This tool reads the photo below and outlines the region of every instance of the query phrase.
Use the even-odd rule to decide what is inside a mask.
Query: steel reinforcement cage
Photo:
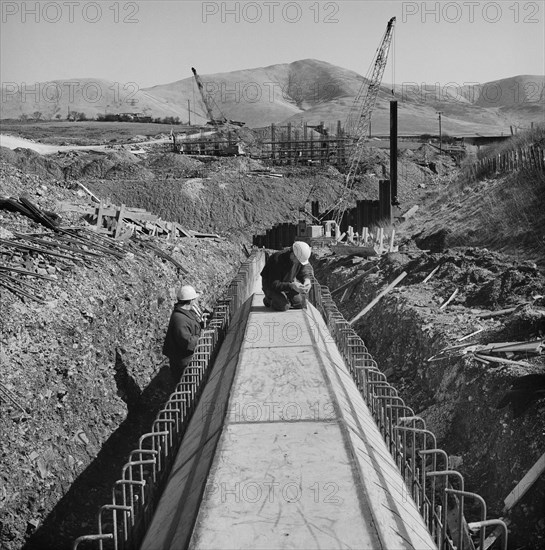
[[[487,526],[500,527],[503,532],[503,549],[507,549],[507,526],[501,519],[487,519],[486,502],[477,494],[464,490],[464,479],[458,471],[450,469],[447,452],[437,448],[435,435],[426,428],[425,420],[414,413],[413,409],[407,406],[394,387],[388,383],[385,374],[381,371],[362,340],[340,313],[327,287],[319,285],[314,279],[309,299],[321,313],[352,376],[364,400],[368,406],[393,458],[396,463],[433,539],[439,550],[469,550],[474,547],[467,530],[479,531],[479,550],[484,550],[485,532]],[[480,520],[467,524],[464,517],[464,503],[466,498],[473,499],[480,507]],[[447,522],[447,513],[456,513],[456,519]],[[453,478],[457,479],[458,489],[454,489],[449,481]]]
[[[449,469],[449,460],[445,451],[437,448],[435,435],[428,430],[424,419],[416,415],[389,383],[361,339],[339,311],[328,288],[313,280],[309,298],[322,315],[355,382],[374,419],[439,550],[470,550],[472,546],[467,529],[479,531],[479,550],[484,549],[486,527],[499,526],[503,532],[503,548],[507,550],[507,526],[501,519],[487,519],[486,503],[480,496],[464,490],[464,479],[459,472]],[[120,550],[138,547],[144,536],[182,440],[233,316],[250,295],[254,281],[262,267],[264,254],[254,249],[251,255],[241,266],[223,298],[216,303],[208,328],[202,333],[190,365],[184,372],[178,385],[153,423],[151,432],[140,436],[138,448],[130,453],[129,459],[122,469],[121,478],[113,486],[111,504],[103,505],[99,511],[97,533],[78,537],[73,544],[73,550],[92,542],[94,548]],[[474,500],[481,508],[480,520],[467,524],[464,518],[464,504],[466,497]],[[456,520],[448,526],[446,515],[456,509]],[[457,480],[458,488],[454,489],[450,482],[453,477]]]
[[[164,407],[159,411],[150,431],[139,438],[138,448],[131,452],[128,460],[122,469],[121,478],[113,485],[111,503],[102,506],[98,512],[97,533],[78,537],[73,544],[74,550],[80,547],[119,550],[139,547],[155,511],[157,503],[171,470],[173,462],[212,368],[215,359],[234,314],[251,295],[253,284],[263,265],[264,251],[253,250],[248,259],[242,263],[237,274],[230,284],[223,298],[216,303],[207,328],[203,330],[191,361]]]

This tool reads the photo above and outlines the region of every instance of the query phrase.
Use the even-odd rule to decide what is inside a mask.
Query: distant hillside
[[[171,105],[139,88],[135,83],[124,84],[96,78],[82,78],[68,80],[58,80],[22,85],[16,87],[12,84],[2,85],[2,100],[0,109],[1,119],[19,119],[23,114],[35,119],[35,113],[41,113],[41,118],[45,120],[66,119],[69,112],[83,112],[89,119],[108,113],[132,113],[137,112],[156,117],[179,116],[179,106]]]
[[[275,123],[325,123],[334,126],[337,120],[345,121],[355,96],[364,81],[362,76],[352,71],[315,59],[306,59],[291,63],[201,76],[207,94],[214,106],[214,117],[220,117],[222,112],[227,118],[242,121],[251,127],[260,127]],[[471,86],[441,88],[437,86],[406,84],[395,86],[395,96],[399,103],[399,130],[401,134],[438,133],[438,111],[442,112],[443,131],[450,135],[508,133],[511,125],[526,127],[543,119],[545,76],[524,75]],[[27,89],[14,89],[12,84],[2,86],[1,119],[40,116],[45,120],[66,119],[69,110],[81,112],[92,118],[109,113],[138,113],[155,118],[178,117],[183,123],[191,119],[192,124],[203,124],[207,122],[206,112],[189,67],[188,78],[139,90],[136,84],[123,85],[102,79],[86,79],[62,80],[39,83]],[[385,135],[389,130],[389,102],[392,98],[391,86],[385,83],[381,88],[372,119],[372,133]]]

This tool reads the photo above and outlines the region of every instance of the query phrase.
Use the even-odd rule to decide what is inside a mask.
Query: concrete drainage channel
[[[467,530],[473,529],[478,535],[480,549],[485,548],[486,528],[496,526],[503,548],[507,548],[507,526],[500,519],[488,519],[484,500],[477,494],[466,491],[462,475],[450,467],[447,453],[437,447],[435,435],[428,429],[425,421],[408,406],[380,369],[363,342],[338,310],[328,289],[314,279],[310,299],[322,315],[351,374],[378,427],[395,462],[403,475],[407,488],[439,550],[475,548]],[[203,333],[193,360],[176,388],[154,422],[151,431],[141,436],[138,448],[132,452],[112,490],[112,502],[100,508],[97,533],[78,537],[73,548],[134,548],[139,546],[146,531],[188,425],[207,381],[208,376],[232,318],[251,294],[251,286],[263,264],[264,254],[255,250],[248,260],[244,262],[223,299],[218,302],[211,317],[210,328]],[[464,508],[469,500],[480,508],[479,520],[468,525],[464,518]]]

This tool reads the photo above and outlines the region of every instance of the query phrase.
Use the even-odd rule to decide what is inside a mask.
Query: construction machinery
[[[349,242],[353,242],[354,234],[351,227],[346,234],[340,232],[341,221],[348,204],[348,200],[363,153],[368,134],[372,112],[374,108],[386,66],[396,18],[392,17],[389,21],[385,32],[372,64],[372,73],[370,78],[364,80],[350,110],[345,126],[345,132],[351,142],[350,147],[349,167],[341,193],[334,205],[326,210],[325,215],[327,219],[321,220],[311,215],[312,220],[310,225],[305,219],[300,219],[297,230],[297,239],[328,245],[339,241],[346,236]],[[313,127],[320,132],[324,132],[327,136],[327,131],[321,126]],[[301,212],[308,218],[309,213],[303,208]]]
[[[339,225],[347,206],[348,197],[354,185],[355,179],[362,157],[370,126],[371,117],[380,88],[392,40],[396,18],[392,17],[388,22],[386,30],[372,63],[372,72],[370,78],[363,82],[351,108],[345,126],[345,131],[352,142],[350,146],[349,167],[345,178],[345,182],[339,198],[332,209],[332,217]]]
[[[226,118],[217,104],[211,96],[207,96],[203,83],[195,68],[191,67],[198,88],[208,117],[208,124],[214,126],[218,131],[224,127],[231,125],[241,127],[245,125],[245,123],[240,121],[234,121]],[[215,118],[213,112],[214,107],[220,115],[220,118]]]

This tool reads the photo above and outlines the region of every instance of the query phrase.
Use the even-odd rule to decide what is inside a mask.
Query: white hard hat
[[[311,247],[307,243],[300,241],[295,241],[292,248],[294,254],[299,262],[303,265],[309,264],[309,260],[311,253]]]
[[[193,286],[189,285],[181,286],[177,292],[177,297],[178,301],[188,301],[196,298],[200,296],[196,291]]]

